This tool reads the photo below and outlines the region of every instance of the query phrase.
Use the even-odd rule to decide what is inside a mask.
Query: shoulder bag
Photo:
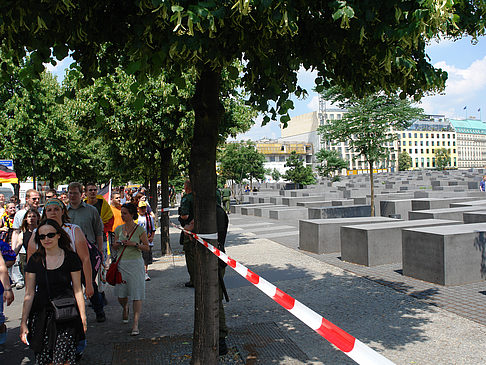
[[[114,286],[117,284],[123,283],[122,275],[121,274],[118,269],[118,264],[127,246],[125,246],[116,261],[111,263],[106,273],[106,282],[111,285]],[[130,235],[127,240],[130,240],[137,228],[137,226],[135,226]]]
[[[45,275],[48,294],[50,302],[54,311],[54,318],[56,322],[64,322],[73,320],[79,316],[76,299],[72,293],[63,294],[54,299],[52,299],[49,287],[50,287],[48,279],[47,270],[47,265],[45,261]]]

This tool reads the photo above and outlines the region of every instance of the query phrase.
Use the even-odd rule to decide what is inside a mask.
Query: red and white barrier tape
[[[170,208],[168,207],[164,208],[161,208],[160,210],[161,214],[163,212],[169,212],[170,210]]]
[[[303,304],[296,300],[244,266],[201,238],[202,237],[210,234],[203,234],[199,235],[186,230],[181,227],[171,223],[171,225],[191,235],[212,252],[220,259],[226,263],[242,276],[267,295],[327,340],[334,345],[359,364],[374,365],[389,365],[394,363],[352,336]]]

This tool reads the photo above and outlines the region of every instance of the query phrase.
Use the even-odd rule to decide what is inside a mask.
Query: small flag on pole
[[[467,109],[467,106],[466,106],[462,109],[465,110]]]

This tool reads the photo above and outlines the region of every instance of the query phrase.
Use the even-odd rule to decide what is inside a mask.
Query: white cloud
[[[449,65],[444,61],[438,62],[434,66],[448,72],[448,79],[446,83],[446,94],[458,96],[465,98],[474,94],[480,90],[486,87],[486,56],[481,59],[476,60],[466,69],[460,69],[454,66]]]
[[[315,94],[307,105],[308,108],[313,111],[318,111],[319,107],[319,96],[316,94]]]
[[[253,126],[250,130],[243,134],[239,134],[235,139],[229,139],[232,140],[236,140],[238,141],[243,140],[247,140],[249,139],[254,141],[259,140],[263,138],[276,139],[280,138],[281,135],[279,122],[274,121],[270,121],[269,123],[264,126],[262,126],[263,119],[263,115],[260,114],[256,119]]]
[[[449,64],[445,61],[438,62],[433,66],[441,68],[448,73],[448,78],[445,90],[442,94],[423,98],[421,106],[427,114],[443,114],[449,118],[463,118],[472,116],[479,117],[477,112],[478,108],[484,108],[486,109],[482,97],[486,91],[486,55],[483,58],[475,60],[466,68],[460,68]],[[466,105],[468,110],[463,110]]]

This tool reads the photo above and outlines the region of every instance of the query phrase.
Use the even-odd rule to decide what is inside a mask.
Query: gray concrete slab
[[[463,215],[463,220],[465,224],[476,223],[482,223],[486,222],[486,210],[479,210],[481,211],[464,212]]]
[[[299,207],[279,208],[269,211],[269,218],[283,221],[287,220],[291,220],[308,219],[308,209]]]
[[[447,219],[451,220],[460,221],[463,219],[463,212],[478,210],[477,206],[472,207],[468,206],[466,207],[448,208],[428,210],[414,211],[409,212],[409,220],[424,219]]]
[[[403,230],[402,253],[402,259],[403,275],[442,285],[459,285],[476,282],[483,281],[485,259],[482,253],[486,247],[486,223],[477,223],[446,226],[408,229]]]
[[[402,262],[402,230],[407,228],[433,226],[439,226],[457,224],[461,224],[462,222],[448,220],[432,219],[426,219],[422,220],[404,221],[367,224],[351,226],[341,226],[341,257],[344,261],[367,266],[372,266]]]
[[[308,215],[309,219],[315,219],[338,218],[364,217],[369,217],[371,214],[371,205],[352,205],[350,206],[324,207],[308,208],[309,213]]]
[[[408,221],[408,212],[412,210],[412,199],[400,199],[398,200],[381,200],[380,205],[380,215],[386,217],[394,217],[403,219]]]
[[[451,204],[456,203],[460,203],[468,201],[471,201],[475,199],[474,197],[457,197],[453,198],[449,197],[443,197],[439,198],[428,198],[412,199],[412,209],[410,209],[414,211],[419,210],[426,210],[447,208],[451,207]],[[458,205],[461,206],[463,205]]]
[[[272,205],[270,206],[258,207],[254,207],[253,211],[253,215],[257,217],[262,217],[269,218],[269,211],[278,208],[284,208],[288,206],[282,205]]]
[[[231,212],[231,213],[236,214],[241,214],[241,209],[244,208],[257,207],[274,205],[270,203],[259,203],[257,204],[246,204],[232,205],[230,206]]]
[[[299,223],[299,248],[308,251],[319,254],[326,253],[339,252],[341,248],[341,241],[340,230],[343,225],[351,225],[373,223],[398,221],[396,219],[381,217],[357,217],[355,218],[338,218],[322,219],[300,220]]]

